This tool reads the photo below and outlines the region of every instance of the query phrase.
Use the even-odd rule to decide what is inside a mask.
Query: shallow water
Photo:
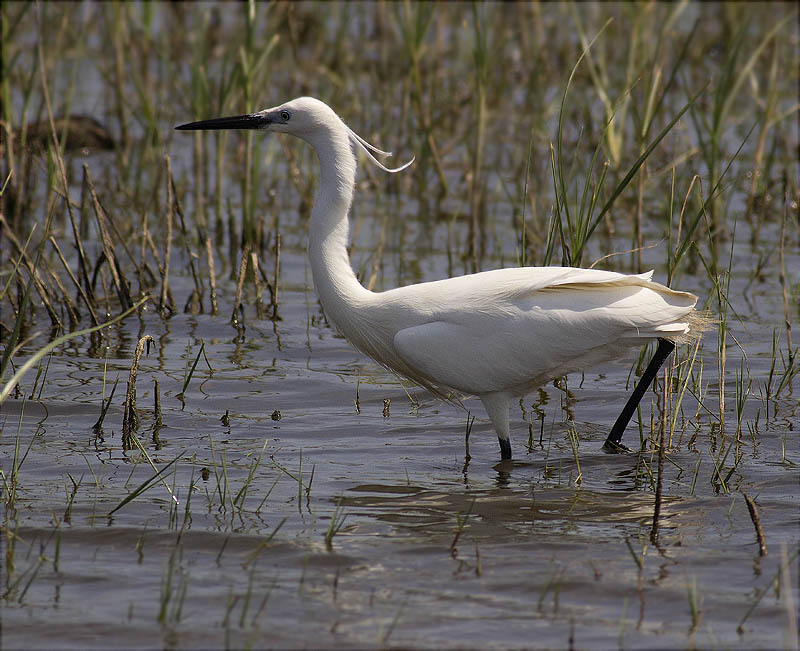
[[[714,460],[727,443],[701,427],[694,444],[671,453],[666,464],[660,550],[648,542],[655,495],[642,462],[655,467],[654,455],[603,455],[599,447],[625,396],[629,362],[618,362],[570,381],[582,482],[568,440],[563,390],[545,387],[544,427],[533,417],[535,435],[530,452],[520,410],[513,409],[515,461],[497,465],[496,440],[475,399],[464,402],[478,417],[470,438],[471,461],[465,465],[466,412],[423,395],[413,405],[398,380],[355,352],[329,328],[309,323],[319,307],[303,286],[305,274],[302,250],[287,251],[280,322],[258,321],[249,307],[243,335],[221,317],[178,315],[166,321],[151,312],[127,321],[107,339],[107,378],[103,388],[104,357],[87,353],[88,337],[53,355],[40,399],[3,404],[3,468],[6,473],[16,444],[22,454],[16,512],[12,515],[14,585],[2,613],[5,647],[107,646],[110,634],[119,646],[469,646],[679,646],[772,647],[787,644],[790,601],[778,575],[783,551],[793,555],[797,540],[796,401],[791,397],[771,402],[769,422],[762,413],[756,437],[744,437],[728,495],[712,479]],[[146,332],[157,340],[138,368],[139,436],[157,468],[178,459],[164,474],[178,505],[159,481],[110,516],[109,511],[154,474],[146,459],[121,447],[122,395],[136,338]],[[761,559],[742,492],[756,496],[770,554]],[[93,433],[102,395],[119,375],[120,384],[99,436]],[[187,365],[196,358],[202,338],[212,372],[201,358],[181,405],[178,398]],[[153,379],[161,384],[163,424],[154,438]],[[749,362],[753,377],[764,377],[767,352],[753,346]],[[767,591],[738,634],[738,623],[763,591]],[[332,519],[340,527],[327,550],[324,538]],[[791,591],[797,604],[796,557],[792,556]],[[693,628],[689,594],[698,602],[699,618]],[[759,401],[752,399],[746,419],[752,420]],[[754,298],[773,305],[767,292]],[[253,472],[246,495],[238,494]],[[219,420],[228,410],[230,426]],[[649,405],[642,419],[649,428]]]
[[[651,543],[657,454],[604,455],[601,446],[630,389],[636,354],[545,387],[512,410],[513,461],[500,463],[496,437],[476,398],[457,406],[437,401],[364,358],[327,325],[314,293],[305,253],[306,225],[281,147],[265,144],[264,185],[278,190],[263,210],[282,235],[279,320],[257,319],[253,286],[247,283],[244,329],[229,323],[235,291],[226,244],[215,250],[221,314],[158,316],[151,307],[98,335],[74,338],[22,381],[23,392],[0,406],[0,456],[6,500],[0,640],[3,648],[212,647],[682,647],[764,648],[795,647],[798,588],[798,389],[796,380],[776,398],[763,397],[773,362],[773,331],[785,358],[784,311],[775,259],[781,232],[774,216],[758,224],[759,246],[750,245],[743,218],[732,254],[724,436],[720,431],[716,331],[707,332],[694,368],[700,393],[689,384],[664,468],[659,547]],[[376,257],[376,290],[463,273],[468,226],[462,160],[469,161],[469,143],[459,140],[447,157],[453,190],[435,218],[428,220],[409,180],[374,181],[361,170],[354,209],[353,267],[368,278]],[[517,235],[507,188],[515,169],[503,167],[490,175],[485,269],[515,264]],[[117,157],[103,153],[70,158],[73,199],[81,195],[79,163],[89,162],[103,199],[121,222],[140,218],[117,190]],[[662,200],[670,191],[656,175],[646,209],[644,265],[666,280]],[[121,434],[125,387],[136,342],[146,333],[155,340],[138,367],[139,450],[123,449]],[[192,139],[165,138],[191,229],[193,209]],[[75,111],[89,112],[109,94],[93,66],[80,59]],[[714,310],[714,290],[701,264],[686,260],[675,283]],[[634,448],[659,425],[659,395],[650,390],[624,441]],[[170,283],[180,309],[193,288],[183,249],[175,243]],[[590,259],[631,248],[622,205],[618,233],[602,245],[592,242]],[[52,338],[42,311],[16,359],[18,363]],[[755,498],[769,553],[762,558],[743,494]],[[520,143],[494,129],[490,159],[503,162]],[[736,443],[736,373],[752,378]],[[742,212],[745,170],[735,169],[739,179],[723,198],[731,215]],[[791,289],[800,261],[794,232],[787,236],[786,261]],[[519,131],[530,128],[522,94],[508,111]],[[120,382],[101,428],[93,428],[117,378]],[[225,180],[237,211],[240,181],[230,177],[226,159]],[[163,425],[156,427],[154,379],[160,384]],[[742,142],[732,128],[724,144],[730,157]],[[549,93],[558,98],[567,71],[557,71]],[[168,132],[174,116],[161,105],[158,126]],[[297,161],[302,174],[315,173],[307,152]],[[101,244],[92,232],[86,243],[95,261]],[[628,255],[602,265],[627,271]],[[536,149],[534,167],[550,165],[544,150]],[[468,413],[477,416],[465,456]],[[552,135],[556,113],[550,111],[541,129]],[[716,242],[725,261],[731,239]],[[202,342],[204,353],[183,389]],[[676,359],[689,360],[693,351],[681,346]],[[144,186],[162,162],[146,167]],[[577,433],[577,458],[570,441],[570,427]],[[466,122],[466,111],[448,119]],[[242,148],[234,134],[227,146]]]

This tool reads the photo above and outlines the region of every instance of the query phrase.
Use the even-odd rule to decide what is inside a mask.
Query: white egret
[[[405,169],[413,160],[397,169],[386,168],[371,154],[387,155],[349,129],[330,107],[316,99],[304,96],[276,107],[243,116],[216,118],[177,126],[179,130],[251,129],[291,134],[308,142],[316,151],[322,172],[311,215],[308,250],[315,289],[327,316],[352,345],[386,367],[445,399],[461,393],[479,396],[497,433],[503,460],[511,458],[509,434],[509,406],[512,398],[522,396],[554,378],[616,358],[628,349],[655,338],[659,341],[657,352],[606,441],[606,450],[619,451],[621,435],[640,399],[678,339],[697,336],[695,305],[698,297],[651,281],[652,272],[633,275],[591,269],[556,267],[506,268],[376,292],[363,288],[352,269],[347,251],[349,231],[348,214],[354,191],[356,164],[354,147],[361,147],[370,160],[389,173]]]

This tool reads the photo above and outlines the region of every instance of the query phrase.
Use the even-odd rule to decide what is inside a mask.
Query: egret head
[[[318,100],[308,97],[301,97],[278,106],[253,113],[244,115],[219,118],[194,122],[177,126],[176,130],[204,130],[237,129],[260,130],[280,132],[306,138],[321,127],[339,119],[330,107]]]
[[[176,127],[177,130],[198,130],[241,129],[258,130],[285,133],[301,138],[316,147],[318,138],[325,138],[326,134],[345,133],[352,143],[363,150],[371,161],[387,172],[398,172],[412,164],[415,158],[399,168],[390,169],[382,165],[370,152],[390,156],[390,152],[383,151],[371,145],[348,127],[326,103],[312,97],[301,97],[275,107],[246,115],[218,118],[184,124]]]

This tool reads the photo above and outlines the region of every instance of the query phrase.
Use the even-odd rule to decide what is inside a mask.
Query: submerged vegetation
[[[629,593],[575,635],[614,644],[635,638],[637,644],[796,645],[796,513],[786,515],[785,485],[796,472],[798,345],[792,334],[800,299],[797,7],[787,4],[255,3],[2,3],[0,187],[0,478],[2,482],[2,595],[8,629],[42,604],[41,585],[70,588],[70,573],[85,570],[95,531],[107,526],[154,576],[143,580],[152,604],[118,601],[126,624],[159,621],[164,645],[212,643],[192,628],[222,631],[216,643],[242,646],[320,644],[429,644],[404,624],[438,608],[418,596],[426,583],[403,583],[402,563],[369,553],[377,531],[386,549],[399,550],[389,533],[421,538],[443,556],[419,557],[460,581],[511,580],[492,555],[506,541],[533,546],[571,535],[583,565],[527,559],[541,576],[520,602],[532,618],[574,624],[585,612],[573,586],[593,585],[608,563]],[[527,423],[527,464],[492,475],[493,440],[483,449],[481,423],[440,406],[357,357],[330,330],[309,286],[304,240],[318,172],[310,148],[291,139],[232,132],[177,134],[175,124],[269,107],[305,93],[322,98],[364,138],[416,163],[391,178],[362,165],[352,216],[352,262],[365,287],[377,289],[516,264],[593,266],[632,273],[655,268],[658,280],[699,295],[715,326],[701,342],[679,347],[636,413],[637,454],[613,459],[596,454],[616,409],[651,355],[645,349],[630,368],[597,369],[612,387],[600,389],[591,374],[561,378],[512,413],[512,435],[521,441]],[[710,584],[702,560],[735,533],[740,548],[719,571],[744,578]],[[292,631],[287,613],[310,603],[311,633]],[[653,633],[645,601],[664,604],[670,624]],[[480,645],[477,637],[436,628],[431,640]],[[382,566],[399,588],[358,565]],[[692,504],[714,513],[707,533]],[[288,623],[265,639],[268,616]],[[568,631],[541,641],[563,647]],[[675,578],[653,560],[681,567]],[[608,542],[608,552],[595,551],[594,535]],[[223,586],[209,598],[208,581]]]

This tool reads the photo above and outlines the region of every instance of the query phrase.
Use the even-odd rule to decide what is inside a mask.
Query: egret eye
[[[280,115],[281,119],[285,122],[289,121],[291,117],[291,114],[286,110],[281,110]]]

